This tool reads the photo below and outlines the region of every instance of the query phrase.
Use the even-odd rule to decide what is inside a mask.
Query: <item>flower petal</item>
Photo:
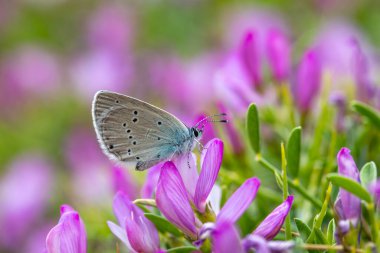
[[[163,165],[163,163],[160,163],[150,168],[148,171],[146,179],[141,191],[141,194],[142,198],[152,198],[155,193],[156,188],[158,180],[160,173],[161,168]]]
[[[195,224],[195,217],[189,201],[186,189],[181,177],[181,176],[175,166],[172,162],[166,162],[162,167],[160,176],[157,187],[156,196],[156,202],[159,209],[164,215],[167,219],[178,227],[187,235],[192,239],[196,239],[197,235],[197,230]]]
[[[194,203],[197,208],[200,212],[205,212],[206,201],[209,195],[216,180],[221,166],[223,154],[223,142],[218,139],[213,139],[206,145],[205,149],[207,150],[203,160],[202,167],[196,186],[194,199]]]
[[[232,223],[228,222],[221,222],[216,224],[216,226],[212,233],[211,238],[212,236],[212,249],[214,253],[229,253],[233,252],[235,253],[244,252],[243,249],[238,231],[237,231]]]
[[[159,248],[159,240],[158,233],[153,223],[146,218],[141,210],[128,199],[127,195],[123,192],[119,191],[116,195],[114,199],[114,211],[121,226],[121,227],[125,229],[130,244],[135,251],[140,252],[156,252]]]
[[[86,253],[86,235],[83,229],[80,218],[78,212],[71,212],[67,212],[63,214],[58,224],[51,230],[47,236],[46,241],[46,248],[48,253]]]
[[[255,235],[249,234],[243,241],[243,245],[245,252],[251,252],[249,251],[253,249],[256,251],[254,252],[265,253],[269,253],[271,252],[267,244],[267,242],[263,237]]]
[[[252,31],[248,31],[245,35],[243,39],[243,42],[241,48],[241,53],[242,61],[244,65],[247,72],[251,79],[253,84],[257,86],[261,83],[262,79],[261,72],[261,64],[259,52],[258,47],[258,37],[256,32]]]
[[[288,196],[288,198],[281,204],[272,211],[259,225],[255,230],[253,233],[254,235],[258,235],[263,237],[268,240],[270,240],[274,238],[280,230],[291,208],[294,198],[293,196]]]
[[[335,208],[340,218],[344,220],[347,219],[351,220],[356,227],[356,225],[360,218],[361,212],[361,203],[360,199],[347,191],[340,188],[337,199],[335,203]],[[339,174],[350,178],[354,180],[359,182],[360,180],[359,172],[353,159],[348,148],[342,148],[339,152],[337,156],[338,164],[338,168]]]
[[[250,178],[243,183],[233,194],[227,201],[221,210],[217,217],[217,222],[224,221],[228,221],[232,223],[236,222],[244,212],[249,206],[254,199],[256,195],[258,189],[260,185],[260,180],[256,178]]]
[[[279,82],[283,81],[288,77],[291,67],[291,61],[290,57],[291,49],[290,44],[287,37],[283,33],[281,30],[273,28],[268,31],[266,42],[267,51],[268,59],[274,78]]]
[[[127,235],[126,230],[114,223],[110,221],[107,221],[107,224],[113,234],[123,242],[126,246],[129,251],[134,252],[135,252],[129,242]]]
[[[210,202],[212,209],[217,216],[220,211],[220,205],[221,201],[222,193],[221,189],[219,185],[214,185],[210,193],[206,202]]]
[[[188,193],[192,200],[194,197],[195,191],[198,178],[198,173],[196,163],[195,155],[192,153],[188,154],[190,155],[186,154],[176,157],[173,161],[175,165],[175,166],[183,179],[187,179],[183,181],[183,182]]]

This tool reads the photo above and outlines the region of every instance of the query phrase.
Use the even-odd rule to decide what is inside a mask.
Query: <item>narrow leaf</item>
[[[329,223],[328,222],[327,235],[327,241],[329,245],[333,245],[335,243],[334,241],[335,227],[335,223],[334,219],[331,219]]]
[[[294,220],[301,237],[303,241],[303,242],[307,242],[306,241],[310,235],[311,234],[311,230],[309,226],[301,220],[297,218],[294,219]]]
[[[316,228],[314,229],[315,237],[315,243],[320,244],[327,244],[327,240],[325,236],[321,230],[322,229]]]
[[[380,129],[380,112],[366,104],[357,101],[353,101],[351,105],[354,111],[358,112],[360,114],[365,117],[375,126],[379,129]]]
[[[145,217],[149,219],[156,227],[159,231],[163,233],[168,232],[176,236],[182,236],[182,233],[172,224],[164,218],[160,216],[150,213],[144,213]]]
[[[337,173],[331,173],[327,175],[328,180],[333,184],[337,186],[342,188],[358,197],[363,200],[364,200],[369,203],[372,201],[370,193],[362,186],[357,182],[347,177],[342,176]]]
[[[292,178],[296,178],[298,175],[300,163],[301,143],[301,132],[302,128],[301,127],[297,127],[292,130],[288,139],[286,150],[287,150],[287,154],[288,172],[289,174]]]
[[[376,181],[377,177],[377,171],[376,164],[372,161],[365,164],[360,171],[360,178],[362,186],[368,189],[368,185],[369,186]]]
[[[184,246],[180,247],[172,248],[166,251],[166,252],[171,253],[188,253],[197,251],[197,248],[192,246]]]
[[[260,131],[259,120],[259,116],[257,108],[255,104],[251,104],[248,109],[247,113],[246,122],[247,133],[248,135],[249,141],[253,149],[256,153],[260,153]]]

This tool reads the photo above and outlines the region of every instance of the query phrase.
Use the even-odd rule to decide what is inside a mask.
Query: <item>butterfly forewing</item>
[[[140,170],[144,170],[161,161],[169,158],[177,151],[176,147],[187,139],[189,139],[189,130],[182,122],[172,115],[154,106],[137,99],[127,96],[111,92],[103,91],[99,91],[95,96],[93,104],[93,114],[94,126],[100,143],[105,153],[110,157],[117,160],[134,165]]]

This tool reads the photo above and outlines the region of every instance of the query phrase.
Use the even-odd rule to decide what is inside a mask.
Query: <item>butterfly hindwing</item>
[[[189,137],[189,130],[182,122],[172,115],[154,106],[134,98],[112,92],[100,91],[95,96],[93,104],[93,116],[94,124],[99,141],[105,153],[113,159],[130,164],[136,165],[136,169],[142,170],[146,169],[163,160],[170,158],[177,150],[178,144]]]

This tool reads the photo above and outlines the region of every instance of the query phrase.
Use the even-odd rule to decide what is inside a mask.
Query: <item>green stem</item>
[[[281,152],[282,164],[282,168],[283,188],[283,194],[284,202],[288,197],[289,193],[288,192],[287,171],[287,162],[285,152],[285,150],[283,142],[281,144]],[[288,214],[285,221],[285,234],[286,240],[290,240],[292,239],[291,228],[290,218],[290,214]]]
[[[369,203],[366,203],[366,207],[368,211],[371,227],[372,239],[376,244],[377,247],[380,247],[380,242],[378,233],[378,229],[376,220],[375,215],[375,206],[373,202]]]
[[[322,207],[322,203],[311,196],[304,187],[300,185],[299,182],[295,182],[289,178],[287,178],[287,181],[290,187],[296,191],[301,195],[307,200],[311,202],[316,208],[321,209]],[[256,157],[257,162],[263,166],[265,168],[273,173],[278,172],[280,171],[278,169],[259,154],[257,154]]]

